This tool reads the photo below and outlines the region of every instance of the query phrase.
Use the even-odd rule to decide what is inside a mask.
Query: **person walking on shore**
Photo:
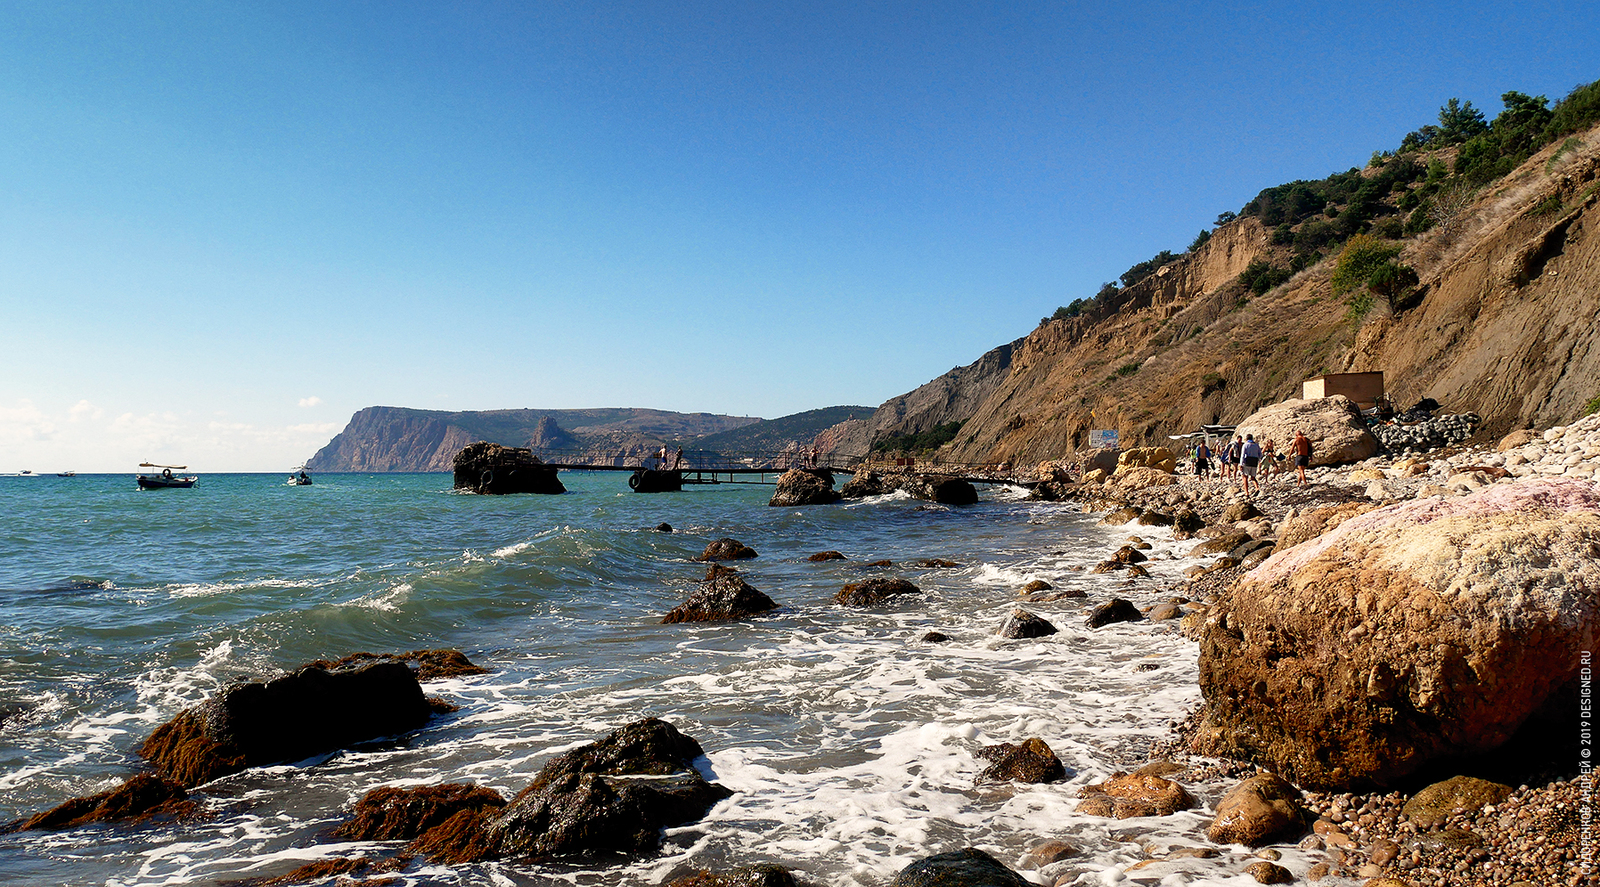
[[[1310,441],[1301,431],[1297,430],[1292,443],[1292,449],[1298,474],[1298,485],[1303,487],[1307,485],[1305,470],[1309,465],[1312,452],[1312,446]]]
[[[1260,470],[1258,476],[1258,485],[1263,484],[1271,478],[1275,464],[1275,442],[1269,438],[1261,443],[1261,455]]]
[[[1195,446],[1194,455],[1195,472],[1198,477],[1209,477],[1211,473],[1211,452],[1206,442],[1202,440]]]
[[[1251,481],[1255,480],[1256,492],[1260,493],[1260,483],[1257,477],[1260,467],[1262,452],[1261,446],[1255,441],[1253,435],[1247,435],[1240,448],[1240,473],[1241,489],[1246,496],[1250,495]]]

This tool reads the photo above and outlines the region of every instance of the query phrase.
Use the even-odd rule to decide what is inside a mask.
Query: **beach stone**
[[[693,594],[682,604],[670,611],[662,620],[662,625],[690,622],[714,622],[738,620],[777,608],[777,604],[765,594],[746,583],[736,571],[714,563],[708,570],[704,580]]]
[[[1244,873],[1251,875],[1258,883],[1267,884],[1283,884],[1292,883],[1295,879],[1292,873],[1287,869],[1273,862],[1263,860],[1247,865]]]
[[[1451,779],[1429,785],[1405,803],[1401,811],[1419,828],[1432,829],[1444,824],[1452,815],[1475,812],[1490,804],[1499,804],[1513,793],[1512,787],[1482,779],[1465,776],[1458,776]]]
[[[1121,564],[1137,564],[1149,560],[1142,552],[1130,545],[1124,545],[1115,552],[1112,559]]]
[[[1078,812],[1120,819],[1153,816],[1164,816],[1199,806],[1198,802],[1182,785],[1154,774],[1135,773],[1117,775],[1103,783],[1086,786],[1080,793],[1086,800],[1079,805]],[[1101,800],[1086,809],[1087,802],[1097,798]],[[1108,814],[1090,811],[1108,808]]]
[[[1033,737],[1018,745],[1007,743],[984,747],[974,752],[975,757],[992,762],[978,775],[979,782],[1001,782],[1046,783],[1058,781],[1066,777],[1065,768],[1053,751],[1041,738]]]
[[[468,490],[477,494],[558,494],[567,492],[557,476],[557,469],[546,466],[528,448],[513,448],[485,441],[480,441],[469,445],[457,453],[453,461],[453,487],[458,490]]]
[[[1108,476],[1116,471],[1120,463],[1121,451],[1114,447],[1101,447],[1079,452],[1079,457],[1083,472],[1102,471]]]
[[[1048,840],[1032,847],[1019,863],[1019,867],[1026,870],[1039,869],[1079,854],[1081,850],[1076,845],[1060,840]]]
[[[1052,590],[1053,586],[1048,582],[1040,579],[1036,579],[1030,581],[1021,588],[1022,593],[1029,593]]]
[[[1177,604],[1170,602],[1164,602],[1154,605],[1145,615],[1146,619],[1153,621],[1163,621],[1181,618],[1184,614],[1182,608]]]
[[[1352,483],[1361,483],[1384,480],[1388,476],[1382,469],[1364,468],[1360,468],[1352,470],[1346,474],[1346,480]]]
[[[1094,608],[1086,620],[1086,625],[1091,628],[1099,628],[1112,623],[1123,622],[1141,621],[1144,617],[1132,603],[1126,599],[1116,598]]]
[[[807,557],[807,562],[824,562],[847,559],[842,553],[833,550],[829,550],[813,554]]]
[[[858,607],[879,605],[904,595],[921,593],[921,589],[903,578],[875,577],[856,583],[847,584],[835,597],[836,602],[843,605]]]
[[[1205,520],[1191,507],[1185,506],[1178,509],[1174,515],[1173,526],[1175,533],[1175,538],[1190,538],[1196,533],[1205,527]]]
[[[1023,639],[1036,638],[1056,634],[1059,630],[1048,621],[1026,610],[1016,609],[1002,622],[997,631],[1000,636],[1010,639]]]
[[[1409,500],[1351,518],[1326,535],[1278,553],[1219,595],[1200,648],[1200,684],[1207,706],[1192,747],[1203,754],[1249,759],[1310,787],[1339,789],[1392,785],[1425,767],[1488,753],[1506,743],[1524,724],[1572,715],[1559,701],[1576,688],[1580,652],[1593,648],[1600,609],[1600,491],[1590,482],[1544,478],[1494,486],[1463,498]],[[1537,760],[1559,756],[1565,730],[1547,728],[1525,731],[1519,753]]]
[[[1236,433],[1240,435],[1253,434],[1257,440],[1271,439],[1280,442],[1282,452],[1291,453],[1294,434],[1298,429],[1313,443],[1312,466],[1336,465],[1362,461],[1376,455],[1379,449],[1379,441],[1368,429],[1358,407],[1347,397],[1336,395],[1331,397],[1306,400],[1292,399],[1268,406],[1249,416],[1237,426]]]
[[[1243,544],[1250,542],[1254,538],[1249,533],[1240,531],[1227,531],[1199,544],[1189,551],[1187,556],[1203,556],[1217,554],[1224,554]]]
[[[916,567],[945,569],[954,568],[961,568],[961,564],[950,560],[937,558],[924,558],[912,561],[911,564]]]
[[[300,760],[357,743],[410,732],[423,726],[433,713],[411,667],[399,661],[381,661],[356,667],[332,669],[308,666],[265,682],[236,682],[202,704],[185,710],[155,730],[138,751],[162,777],[191,787],[252,767]]]
[[[1151,489],[1157,487],[1174,485],[1178,483],[1177,477],[1172,473],[1149,467],[1135,467],[1123,469],[1121,467],[1111,480],[1117,487],[1126,492],[1133,492]]]
[[[1139,508],[1132,506],[1125,506],[1109,513],[1099,522],[1103,524],[1118,525],[1136,521],[1142,512]]]
[[[944,643],[949,642],[953,639],[949,635],[936,631],[929,631],[922,636],[921,641],[929,643]]]
[[[704,754],[699,744],[660,719],[649,718],[628,725],[596,742],[554,757],[489,825],[485,842],[494,857],[562,855],[611,852],[633,855],[651,854],[659,848],[661,830],[700,820],[713,805],[733,794],[724,787],[708,782],[693,770],[693,762]],[[661,777],[649,780],[607,779],[631,774]]]
[[[1496,451],[1502,453],[1528,444],[1540,438],[1538,432],[1528,429],[1518,429],[1507,434],[1496,443]]]
[[[910,864],[897,875],[889,887],[1034,887],[1029,882],[985,852],[976,848],[968,848],[961,850],[947,852],[924,858]]]
[[[179,783],[150,774],[139,774],[129,779],[117,788],[85,797],[75,798],[0,831],[21,830],[63,830],[93,823],[141,820],[157,816],[184,817],[194,813],[198,806]]]
[[[723,538],[710,543],[703,552],[696,560],[704,562],[733,560],[754,558],[758,556],[757,552],[740,542],[730,538]]]
[[[1254,503],[1247,501],[1233,503],[1224,508],[1221,518],[1224,522],[1235,523],[1252,520],[1262,516],[1262,512]]]
[[[1208,838],[1219,843],[1237,843],[1252,847],[1296,840],[1305,832],[1309,818],[1301,802],[1303,797],[1298,789],[1273,773],[1261,773],[1246,779],[1229,791],[1217,805],[1215,817],[1207,830]]]
[[[1138,564],[1130,564],[1126,565],[1125,574],[1130,578],[1147,578],[1151,575],[1146,568]]]
[[[1274,543],[1268,539],[1253,538],[1229,550],[1226,556],[1240,562],[1252,554],[1259,551],[1274,548]]]
[[[1143,510],[1137,520],[1140,525],[1160,527],[1172,526],[1175,519],[1171,514],[1150,509]]]
[[[769,502],[769,506],[784,507],[835,503],[843,498],[841,493],[833,489],[834,478],[832,472],[826,469],[811,469],[793,468],[784,472],[777,481],[775,491]]]
[[[1118,455],[1117,466],[1114,472],[1119,474],[1137,468],[1150,468],[1170,474],[1176,471],[1176,459],[1171,450],[1165,447],[1135,447],[1123,451]]]

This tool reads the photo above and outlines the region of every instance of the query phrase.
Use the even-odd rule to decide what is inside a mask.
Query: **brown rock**
[[[701,561],[722,561],[754,558],[758,556],[757,552],[742,543],[730,538],[722,538],[709,544],[704,551],[696,560]]]
[[[1237,531],[1228,531],[1220,534],[1198,545],[1188,552],[1188,556],[1195,557],[1226,553],[1241,545],[1252,541],[1253,537],[1248,533]]]
[[[460,651],[452,649],[429,649],[396,654],[379,654],[367,652],[358,652],[333,661],[317,660],[306,665],[330,671],[382,661],[398,661],[410,665],[416,673],[417,680],[423,682],[463,676],[470,676],[489,673],[489,669],[474,664]]]
[[[1246,865],[1245,872],[1253,877],[1258,883],[1267,884],[1282,884],[1291,883],[1295,880],[1293,874],[1288,870],[1272,862],[1263,860]]]
[[[1195,807],[1199,802],[1180,784],[1154,774],[1118,774],[1104,783],[1087,786],[1081,791],[1084,797],[1104,796],[1110,799],[1110,815],[1117,819],[1151,816],[1163,816]],[[1085,811],[1080,804],[1080,813]]]
[[[72,799],[49,810],[34,815],[15,827],[19,830],[61,830],[97,822],[140,820],[156,816],[188,816],[198,808],[194,801],[189,800],[184,787],[175,782],[149,774],[141,774],[133,777],[117,788],[90,796]]]
[[[1219,843],[1237,843],[1255,847],[1271,843],[1295,840],[1305,831],[1308,817],[1301,803],[1302,796],[1298,789],[1273,774],[1265,773],[1248,778],[1230,790],[1218,804],[1216,816],[1207,831],[1208,838]]]
[[[789,507],[839,502],[843,495],[833,489],[833,473],[825,469],[808,469],[794,468],[786,471],[778,480],[774,493],[769,502],[769,506],[780,507]]]
[[[992,762],[978,775],[979,782],[995,782],[1010,781],[1028,783],[1048,783],[1064,779],[1066,775],[1064,766],[1046,743],[1035,736],[1018,745],[1007,743],[982,748],[974,753],[976,757]]]
[[[662,624],[732,621],[776,609],[778,605],[768,596],[746,583],[735,571],[714,563],[697,589],[685,602],[672,610],[662,620]]]
[[[457,863],[493,856],[487,841],[486,830],[490,820],[506,806],[506,800],[492,789],[466,784],[444,784],[406,788],[387,786],[368,791],[357,803],[351,819],[334,830],[334,837],[351,841],[410,841],[412,850],[424,853],[440,862]]]
[[[1252,502],[1244,501],[1230,504],[1224,509],[1221,516],[1222,520],[1231,523],[1235,523],[1252,520],[1262,516],[1262,512]]]
[[[527,448],[514,448],[480,440],[465,447],[453,459],[453,485],[455,489],[481,494],[558,494],[566,492],[554,468],[546,466]]]
[[[716,873],[706,871],[674,880],[667,887],[800,887],[800,882],[786,869],[774,864],[764,863],[738,869],[730,872]]]
[[[833,550],[829,550],[810,555],[806,560],[810,562],[823,562],[847,559],[842,553]]]
[[[1141,621],[1144,617],[1131,602],[1125,599],[1116,598],[1094,608],[1086,620],[1086,625],[1091,628],[1099,628],[1112,623],[1123,622]]]
[[[1051,590],[1053,586],[1049,583],[1043,580],[1036,579],[1028,582],[1021,590],[1024,593],[1028,593]]]
[[[1178,605],[1170,602],[1163,602],[1152,607],[1144,616],[1151,621],[1162,621],[1181,618],[1184,610]]]
[[[1342,789],[1393,784],[1431,763],[1475,756],[1497,748],[1575,683],[1579,656],[1600,629],[1600,556],[1600,490],[1587,480],[1539,479],[1499,485],[1462,498],[1412,500],[1349,519],[1330,534],[1278,553],[1219,595],[1201,645],[1200,672],[1207,713],[1193,744],[1200,753],[1245,758],[1273,768],[1311,787]],[[1524,732],[1534,758],[1560,755],[1558,730]]]
[[[1433,784],[1421,790],[1403,806],[1402,811],[1418,828],[1431,829],[1444,824],[1452,816],[1462,813],[1473,813],[1490,804],[1498,804],[1511,795],[1513,790],[1510,786],[1472,777],[1458,776],[1451,779]]]
[[[1358,407],[1345,396],[1336,395],[1331,397],[1308,400],[1289,400],[1268,406],[1251,415],[1238,425],[1236,434],[1254,434],[1257,440],[1274,439],[1288,452],[1296,431],[1302,431],[1313,444],[1312,466],[1343,464],[1362,461],[1375,455],[1379,448],[1378,441],[1367,429]]]
[[[921,593],[921,589],[903,578],[874,577],[858,583],[847,584],[834,598],[837,603],[847,606],[875,606],[891,601],[900,596]]]
[[[1042,637],[1056,634],[1059,630],[1048,621],[1026,610],[1016,609],[1001,623],[996,634],[1009,639],[1026,639]]]
[[[1019,867],[1025,870],[1039,869],[1052,864],[1077,855],[1081,852],[1079,848],[1067,842],[1058,840],[1048,840],[1033,847],[1020,862]]]

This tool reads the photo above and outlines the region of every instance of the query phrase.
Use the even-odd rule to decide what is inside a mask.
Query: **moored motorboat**
[[[160,465],[152,463],[144,462],[138,467],[145,468],[157,468],[162,470],[158,473],[140,474],[135,477],[140,489],[185,488],[193,487],[198,476],[177,474],[173,472],[186,470],[186,466],[176,465]]]
[[[58,472],[57,475],[58,477],[67,478],[76,477],[76,472],[72,470],[62,472]]]

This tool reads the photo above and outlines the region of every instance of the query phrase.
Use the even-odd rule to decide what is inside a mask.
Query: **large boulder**
[[[1518,746],[1534,756],[1556,757],[1576,728],[1574,702],[1582,652],[1594,648],[1600,599],[1600,490],[1589,481],[1541,479],[1495,486],[1461,498],[1412,500],[1351,517],[1333,531],[1275,554],[1218,597],[1201,643],[1200,682],[1207,709],[1194,745],[1201,753],[1245,758],[1270,767],[1303,786],[1338,789],[1391,785],[1424,768],[1484,755],[1522,731]]]
[[[1356,404],[1347,397],[1336,395],[1331,397],[1306,400],[1292,399],[1268,406],[1247,417],[1235,430],[1238,435],[1253,435],[1256,441],[1273,440],[1279,452],[1293,455],[1291,446],[1296,431],[1302,432],[1313,444],[1312,466],[1332,465],[1363,461],[1379,452],[1379,441],[1368,429]]]
[[[138,750],[161,776],[185,786],[195,786],[251,767],[297,761],[360,742],[407,733],[424,725],[433,713],[413,670],[404,662],[390,660],[335,670],[310,665],[266,682],[237,682],[198,706],[187,709],[157,729]]]
[[[1120,450],[1115,447],[1101,447],[1082,451],[1080,457],[1082,466],[1081,470],[1083,474],[1098,470],[1108,475],[1112,474],[1117,470],[1120,459]]]
[[[1037,737],[1032,737],[1020,744],[1004,743],[979,749],[975,754],[978,758],[992,762],[978,775],[979,782],[1001,782],[1046,783],[1059,781],[1066,778],[1065,767],[1046,742]]]
[[[662,623],[733,621],[774,609],[778,606],[770,597],[746,583],[735,570],[714,563],[707,572],[704,580],[688,599],[665,616]]]
[[[962,479],[948,476],[919,474],[908,477],[903,489],[914,498],[948,505],[971,505],[978,501],[977,491],[971,483]]]
[[[1282,778],[1272,773],[1262,773],[1248,778],[1231,789],[1217,804],[1215,817],[1207,830],[1208,838],[1219,843],[1237,843],[1254,847],[1272,843],[1291,841],[1303,835],[1310,818],[1300,791]]]
[[[480,494],[508,494],[519,493],[558,494],[566,491],[557,476],[557,469],[544,465],[529,449],[507,447],[484,440],[469,445],[458,452],[453,461],[454,488]]]
[[[709,543],[702,553],[695,560],[706,562],[758,558],[758,552],[735,539],[725,537]]]
[[[862,607],[879,605],[905,595],[921,593],[921,589],[907,580],[896,577],[874,577],[858,583],[846,584],[835,597],[836,602],[845,606]]]
[[[839,501],[843,494],[833,490],[833,473],[825,469],[807,469],[791,468],[779,477],[774,493],[769,502],[770,506],[784,507],[817,504],[829,504]]]

